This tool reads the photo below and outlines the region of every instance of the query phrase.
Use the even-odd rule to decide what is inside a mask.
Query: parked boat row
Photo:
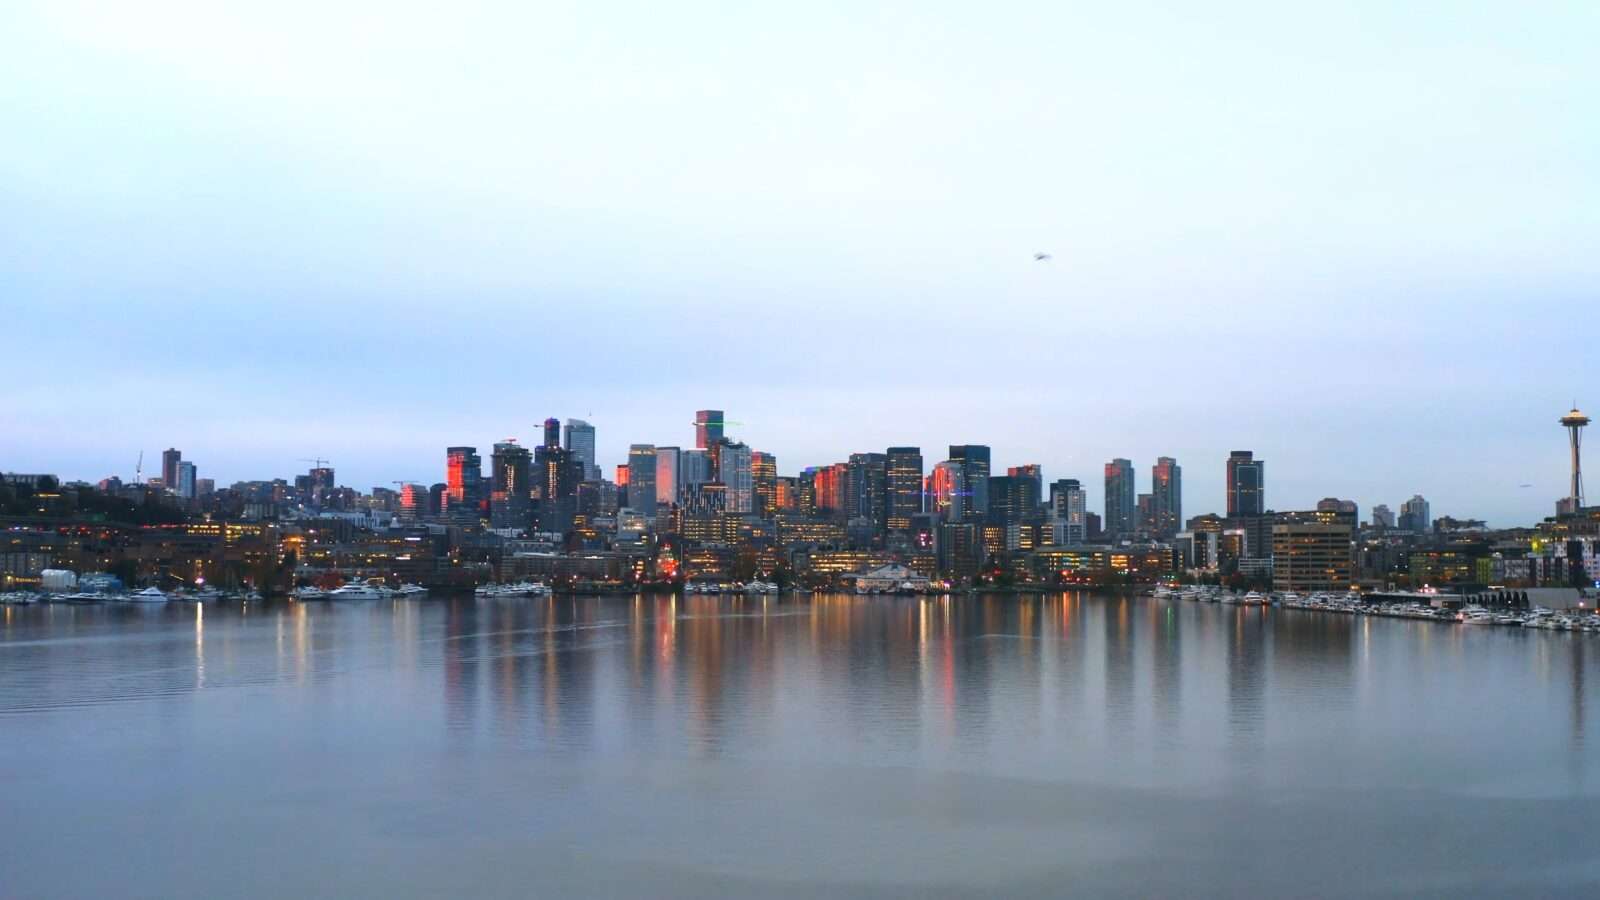
[[[779,586],[775,583],[755,580],[747,583],[689,582],[684,587],[684,592],[692,594],[734,594],[757,595],[774,595],[779,593]]]
[[[524,581],[516,583],[479,585],[474,591],[475,597],[489,599],[503,599],[533,597],[549,597],[553,592],[550,587],[541,583]]]
[[[1401,618],[1457,624],[1490,625],[1569,631],[1600,632],[1600,612],[1580,611],[1559,612],[1540,607],[1529,610],[1496,610],[1477,605],[1467,605],[1459,607],[1437,606],[1428,597],[1404,602],[1372,602],[1348,593],[1315,593],[1304,596],[1294,592],[1263,594],[1253,591],[1243,594],[1213,586],[1187,586],[1179,588],[1160,586],[1150,592],[1155,599],[1173,599],[1243,605],[1269,605],[1283,608],[1388,618]]]
[[[1215,586],[1191,586],[1176,588],[1162,586],[1152,590],[1152,596],[1158,599],[1178,599],[1196,602],[1217,603],[1231,605],[1262,606],[1271,604],[1271,598],[1256,591],[1250,591],[1242,593]]]
[[[0,594],[0,604],[27,604],[40,602],[59,603],[94,603],[119,602],[148,604],[174,602],[203,603],[219,601],[259,601],[263,597],[256,591],[223,591],[211,588],[195,589],[181,589],[168,592],[155,587],[150,587],[135,591],[14,592]]]
[[[428,595],[428,590],[420,585],[410,584],[403,585],[399,588],[390,588],[377,578],[359,582],[350,582],[331,590],[314,587],[297,588],[291,595],[297,601],[321,601],[401,599],[415,599]]]

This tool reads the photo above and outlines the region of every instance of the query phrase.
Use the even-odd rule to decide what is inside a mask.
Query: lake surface
[[[131,604],[0,608],[0,897],[881,896],[1596,896],[1600,877],[1600,637],[1073,593],[1045,598],[579,598],[143,607]]]

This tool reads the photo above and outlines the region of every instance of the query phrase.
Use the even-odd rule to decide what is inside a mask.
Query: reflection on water
[[[29,817],[0,849],[0,871],[25,873],[18,895],[114,893],[113,882],[70,864],[74,834],[99,830],[140,891],[284,894],[296,879],[267,891],[182,865],[160,850],[159,834],[179,832],[198,847],[243,847],[243,867],[269,870],[275,847],[375,863],[313,890],[321,895],[381,877],[389,894],[426,896],[449,888],[413,863],[419,845],[448,847],[467,868],[508,874],[536,864],[553,893],[871,893],[940,885],[1053,895],[1070,881],[1084,891],[1162,893],[1146,866],[1120,863],[1129,854],[1167,862],[1173,892],[1194,886],[1318,894],[1301,879],[1322,872],[1342,892],[1572,889],[1596,877],[1575,848],[1592,821],[1599,766],[1584,753],[1595,638],[1077,594],[1037,598],[569,598],[325,604],[43,606],[0,610],[0,756],[31,763],[38,778],[4,780],[0,791]],[[1465,863],[1450,848],[1494,833],[1497,850]],[[511,874],[474,883],[476,892],[517,894]],[[1324,863],[1293,842],[1343,841]],[[1435,839],[1421,850],[1403,841],[1409,827],[1426,827]],[[1261,856],[1279,841],[1292,865]],[[1354,853],[1366,874],[1340,873]],[[154,814],[160,828],[127,827]]]

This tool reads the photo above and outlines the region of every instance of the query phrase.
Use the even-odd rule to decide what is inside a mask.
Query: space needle
[[[1569,512],[1575,513],[1584,506],[1580,456],[1580,450],[1582,430],[1592,421],[1575,407],[1558,421],[1569,431],[1571,451],[1571,477],[1570,494],[1564,504],[1569,507]]]

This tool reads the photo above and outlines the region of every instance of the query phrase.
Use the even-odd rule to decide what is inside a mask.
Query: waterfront
[[[0,896],[705,895],[875,896],[1004,895],[1592,895],[1600,886],[1596,701],[1600,654],[1582,634],[1439,627],[1432,623],[1086,594],[945,599],[868,597],[451,599],[330,604],[27,606],[0,609],[0,789],[11,815],[0,853]]]

